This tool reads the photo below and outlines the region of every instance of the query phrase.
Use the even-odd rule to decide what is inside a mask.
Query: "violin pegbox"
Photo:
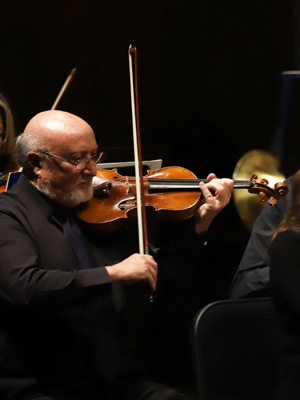
[[[257,182],[257,176],[258,175],[254,174],[250,177],[250,181],[253,185],[249,190],[250,193],[255,193],[259,194],[260,201],[265,201],[266,197],[268,199],[268,203],[272,205],[273,206],[276,204],[278,199],[285,197],[285,196],[288,192],[288,188],[287,184],[280,182],[275,184],[274,190],[268,186],[269,182],[267,179],[263,179],[262,178],[260,182]]]

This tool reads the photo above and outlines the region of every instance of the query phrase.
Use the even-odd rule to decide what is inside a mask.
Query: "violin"
[[[0,172],[0,193],[5,191],[6,187],[7,177],[7,175]]]
[[[103,169],[97,169],[97,175],[93,180],[94,196],[90,201],[77,207],[76,214],[80,221],[99,231],[107,232],[124,227],[129,220],[136,218],[137,214],[137,192],[136,177],[121,176],[116,169],[109,170]],[[146,210],[154,210],[157,218],[161,219],[178,221],[187,219],[193,216],[200,205],[201,199],[200,182],[210,182],[206,179],[197,179],[194,173],[185,168],[177,166],[172,166],[149,171],[143,178],[143,192]],[[266,179],[256,182],[257,176],[253,175],[249,180],[234,180],[234,189],[247,189],[250,193],[259,194],[261,202],[267,199],[270,204],[275,205],[277,200],[284,197],[288,192],[288,186],[284,183],[276,183],[274,189],[269,187]]]

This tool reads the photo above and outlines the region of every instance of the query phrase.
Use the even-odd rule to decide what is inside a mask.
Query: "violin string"
[[[154,186],[165,185],[169,185],[170,186],[178,184],[184,186],[189,186],[193,185],[198,186],[200,182],[202,182],[207,183],[211,181],[208,179],[197,179],[179,178],[175,179],[161,178],[146,178],[145,180],[145,184],[148,183],[152,184]],[[237,188],[247,188],[251,187],[255,184],[254,183],[248,180],[238,180],[234,181],[234,187]],[[118,182],[128,182],[128,179],[118,179]],[[263,184],[255,183],[261,187],[265,187],[264,186]],[[135,182],[135,180],[133,177],[133,182]]]
[[[151,189],[160,190],[187,190],[191,191],[196,190],[200,190],[199,183],[202,182],[207,183],[211,181],[208,179],[199,179],[179,178],[175,179],[161,178],[145,178],[145,186],[147,186]],[[234,189],[249,189],[254,187],[264,189],[268,189],[272,193],[276,192],[272,188],[268,187],[263,183],[253,182],[249,180],[234,180]],[[127,179],[118,179],[117,181],[121,183],[131,181]],[[135,178],[132,178],[133,184],[135,183]]]

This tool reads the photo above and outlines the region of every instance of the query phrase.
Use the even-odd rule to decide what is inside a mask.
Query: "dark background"
[[[278,123],[280,79],[281,72],[298,68],[298,48],[296,3],[292,0],[241,0],[179,1],[175,0],[129,1],[50,1],[11,1],[1,6],[0,32],[2,37],[0,75],[1,87],[13,103],[21,131],[29,118],[36,113],[51,107],[71,68],[78,67],[77,74],[57,107],[78,114],[90,122],[104,147],[131,146],[132,138],[127,47],[131,44],[138,48],[140,115],[143,144],[158,147],[164,144],[172,151],[181,142],[182,148],[176,150],[180,157],[177,162],[185,161],[197,164],[194,158],[202,159],[199,171],[202,176],[214,169],[219,174],[229,173],[241,155],[254,148],[268,148]]]
[[[279,125],[281,71],[300,69],[299,0],[196,0],[106,1],[89,0],[20,1],[10,0],[0,6],[1,61],[0,66],[0,88],[9,99],[15,114],[19,131],[23,130],[27,122],[35,113],[51,108],[65,80],[72,68],[77,67],[77,73],[57,108],[77,114],[85,119],[93,126],[99,142],[107,154],[104,162],[133,160],[128,61],[128,48],[130,44],[137,47],[140,117],[144,159],[163,158],[163,165],[179,165],[190,169],[199,177],[206,177],[210,171],[221,177],[231,177],[236,164],[245,153],[253,149],[270,150]],[[227,296],[231,280],[249,236],[238,215],[233,201],[214,223],[208,249],[209,273],[194,290],[199,294],[193,305],[193,310],[208,302]],[[297,148],[297,134],[292,147]]]

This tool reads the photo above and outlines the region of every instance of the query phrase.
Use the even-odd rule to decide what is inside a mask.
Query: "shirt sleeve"
[[[290,201],[290,192],[286,197],[279,200],[276,205],[272,206],[267,202],[265,206],[254,224],[252,232],[246,248],[234,278],[231,289],[230,298],[234,299],[246,297],[256,297],[269,295],[269,267],[270,263],[268,251],[273,234],[283,217],[286,209]],[[286,183],[290,186],[291,178],[289,178]]]
[[[56,248],[55,243],[51,243],[51,236],[37,239],[34,235],[30,233],[29,227],[22,225],[15,217],[1,213],[0,218],[0,299],[13,305],[20,306],[32,306],[36,304],[51,303],[68,304],[76,302],[86,296],[94,295],[98,292],[101,296],[100,285],[103,289],[103,293],[111,289],[111,281],[106,269],[97,267],[92,269],[82,270],[75,270],[71,259],[66,258],[64,263],[64,255]],[[39,242],[43,240],[45,244],[48,240],[48,253],[42,258],[39,250]],[[44,263],[46,258],[53,260],[50,267]],[[66,252],[72,253],[67,248]],[[54,227],[50,229],[58,229]]]

